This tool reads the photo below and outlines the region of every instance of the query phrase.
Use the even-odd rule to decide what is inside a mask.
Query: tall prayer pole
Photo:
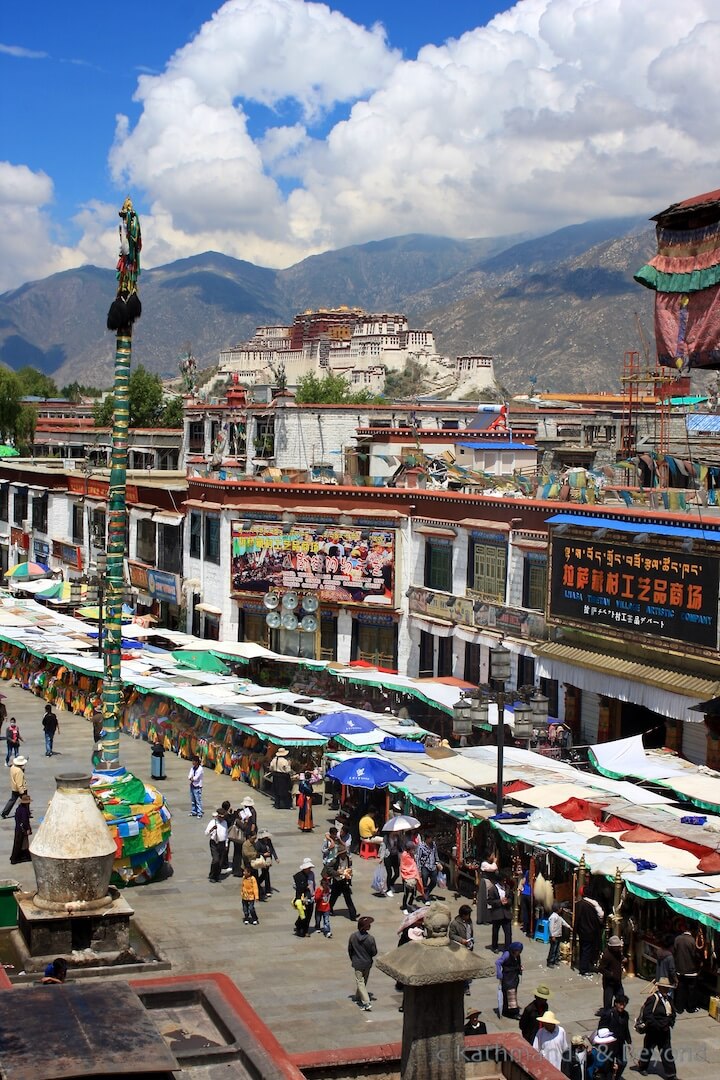
[[[103,645],[104,673],[102,697],[104,732],[102,742],[102,769],[109,770],[119,767],[119,733],[123,702],[121,671],[122,608],[124,593],[124,560],[125,556],[127,443],[129,416],[129,379],[132,345],[132,324],[141,315],[141,306],[137,291],[137,281],[140,271],[141,233],[139,219],[128,196],[119,213],[123,223],[119,226],[120,252],[117,268],[118,288],[107,318],[107,328],[117,332],[114,383],[114,406],[111,467],[109,489],[107,560],[107,574],[105,586],[105,636]]]

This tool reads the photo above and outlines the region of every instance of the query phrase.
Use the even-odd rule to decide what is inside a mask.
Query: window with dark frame
[[[434,640],[433,635],[425,631],[420,631],[420,638],[419,661],[419,678],[432,678],[434,675]]]
[[[14,493],[13,506],[13,520],[15,525],[21,527],[23,523],[28,517],[28,493],[26,489],[24,490],[19,490]]]
[[[426,541],[425,548],[424,586],[431,589],[451,593],[452,589],[452,558],[453,550],[451,541],[447,541],[433,538]]]
[[[85,529],[84,528],[84,504],[75,502],[72,506],[72,515],[71,528],[73,541],[80,544],[84,542]]]
[[[524,556],[523,579],[523,597],[522,601],[523,607],[541,611],[545,611],[547,586],[547,555],[530,553]]]
[[[438,643],[437,678],[453,676],[453,638],[451,637],[442,637],[438,639]]]
[[[465,650],[464,677],[465,681],[470,682],[475,685],[480,685],[481,661],[481,646],[478,644],[466,643]]]
[[[32,529],[43,533],[47,533],[48,510],[48,492],[34,495],[32,501]]]
[[[156,526],[151,518],[142,518],[137,521],[136,532],[136,557],[141,561],[153,566],[155,566],[156,558]]]
[[[7,483],[0,484],[0,519],[4,521],[9,521],[9,491]]]
[[[176,526],[165,524],[158,524],[158,553],[157,560],[159,569],[176,574],[182,574],[183,538],[183,525]]]
[[[558,681],[544,678],[540,678],[539,682],[540,688],[544,696],[548,697],[548,716],[558,718],[559,696],[559,685]]]
[[[483,599],[503,604],[505,600],[507,567],[507,546],[504,538],[495,539],[484,537],[471,537],[469,544],[468,573],[468,588]]]
[[[190,515],[190,529],[189,552],[191,558],[201,558],[201,540],[202,518],[201,513],[193,511]]]
[[[210,514],[205,514],[205,520],[204,543],[204,561],[220,564],[220,519],[218,515]]]

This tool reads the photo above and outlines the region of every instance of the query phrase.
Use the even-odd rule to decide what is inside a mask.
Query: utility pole
[[[103,718],[105,733],[102,742],[102,770],[111,770],[119,767],[119,732],[123,701],[121,662],[122,607],[124,595],[124,575],[126,507],[126,481],[129,414],[129,379],[132,345],[132,324],[141,315],[141,306],[137,291],[137,281],[140,271],[141,231],[138,217],[128,196],[119,213],[122,222],[119,227],[120,253],[117,268],[118,287],[116,297],[108,311],[107,328],[116,332],[116,351],[114,381],[114,407],[108,511],[107,575],[105,589],[106,616],[104,641]]]

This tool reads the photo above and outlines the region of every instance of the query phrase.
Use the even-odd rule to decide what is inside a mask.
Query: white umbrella
[[[400,832],[418,828],[421,822],[413,817],[404,815],[397,815],[392,817],[386,822],[382,828],[382,832]]]

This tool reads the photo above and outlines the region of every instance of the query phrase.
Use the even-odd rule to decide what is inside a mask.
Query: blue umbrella
[[[392,763],[379,758],[364,756],[357,756],[337,764],[326,773],[328,777],[348,786],[370,789],[385,787],[389,784],[402,782],[409,773]]]
[[[347,711],[339,711],[324,715],[307,725],[307,729],[315,733],[331,736],[353,734],[364,734],[376,730],[376,725],[369,720],[355,713]]]

